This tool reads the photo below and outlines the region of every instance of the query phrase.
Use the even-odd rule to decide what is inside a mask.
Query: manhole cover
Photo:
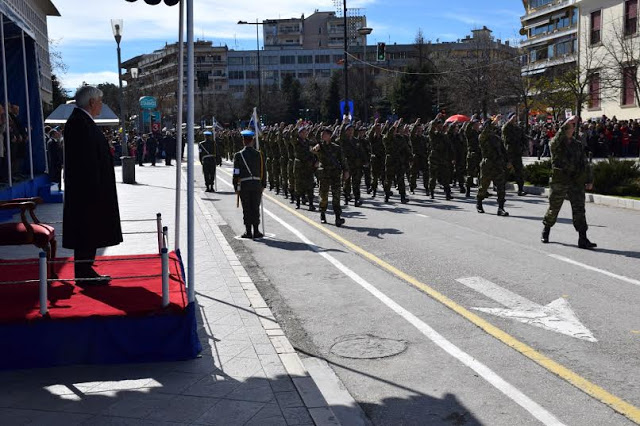
[[[388,339],[370,335],[353,335],[342,337],[339,342],[335,343],[331,348],[331,352],[336,355],[347,358],[362,359],[373,359],[389,357],[402,353],[407,349],[407,342],[399,340]]]

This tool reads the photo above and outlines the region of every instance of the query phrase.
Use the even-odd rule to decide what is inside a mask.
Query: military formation
[[[410,202],[408,195],[422,189],[431,199],[435,199],[436,190],[441,191],[447,200],[453,200],[453,187],[465,198],[471,197],[471,187],[477,187],[476,206],[477,213],[485,213],[483,202],[494,190],[498,203],[497,216],[508,217],[509,213],[505,210],[506,186],[510,173],[517,184],[519,196],[525,196],[522,156],[527,144],[524,129],[519,125],[515,114],[482,119],[476,115],[463,122],[445,121],[444,114],[439,114],[430,123],[422,123],[420,119],[412,123],[404,123],[402,119],[382,123],[377,120],[369,126],[347,120],[330,125],[299,122],[295,124],[282,123],[264,128],[261,133],[259,149],[265,158],[266,178],[269,190],[281,195],[299,210],[303,204],[311,211],[320,210],[320,221],[325,224],[330,195],[336,226],[343,226],[342,207],[351,204],[356,208],[362,204],[364,190],[373,200],[380,195],[389,203],[396,192],[402,204]],[[220,131],[219,146],[206,140],[201,144],[209,144],[230,159],[242,148],[242,137],[239,131]],[[559,206],[569,190],[565,182],[555,184],[558,196],[544,222],[543,242],[548,241],[549,229],[554,224]],[[581,236],[581,247],[591,246],[586,237],[586,221],[578,217],[576,228]],[[315,203],[314,189],[318,187],[319,203]],[[206,189],[211,188],[212,182],[210,177]],[[204,173],[215,176],[216,171]]]

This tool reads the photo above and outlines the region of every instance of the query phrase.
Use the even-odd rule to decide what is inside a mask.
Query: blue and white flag
[[[260,129],[261,131],[259,120],[257,114],[257,109],[258,108],[254,107],[251,119],[249,125],[250,128],[254,128],[255,130],[256,142],[256,149],[259,149],[259,143]]]

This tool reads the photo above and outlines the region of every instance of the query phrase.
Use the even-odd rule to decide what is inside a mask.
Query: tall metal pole
[[[364,50],[364,54],[363,75],[363,90],[364,118],[364,122],[367,123],[368,119],[368,113],[367,90],[367,53],[367,47],[366,38],[365,36]]]
[[[26,56],[26,47],[25,42],[24,31],[21,31],[21,39],[23,55],[23,63],[25,83],[26,106],[27,116],[27,123],[29,155],[30,167],[30,177],[32,181],[34,178],[33,157],[32,138],[31,119],[29,82],[28,81],[28,72]],[[46,157],[46,150],[45,155]]]
[[[194,19],[193,0],[186,0],[187,24],[187,158],[187,227],[188,249],[188,297],[189,303],[193,303],[195,299],[195,255],[194,232],[194,146],[194,34]]]
[[[344,79],[345,91],[345,113],[348,118],[350,112],[349,107],[348,81],[348,39],[347,16],[347,4],[346,0],[343,0],[343,5],[344,37]]]
[[[2,54],[2,67],[4,91],[4,102],[6,141],[6,150],[4,154],[7,159],[7,174],[9,187],[13,187],[12,180],[12,172],[10,135],[9,114],[9,106],[8,95],[7,78],[6,55],[4,25],[4,15],[0,14],[0,42]]]
[[[175,233],[174,246],[175,250],[180,250],[180,244],[181,207],[182,149],[182,135],[184,80],[184,0],[181,0],[179,4],[179,28],[178,71],[178,87],[176,137],[176,189],[175,212]]]
[[[258,109],[262,114],[261,99],[262,99],[261,94],[261,71],[260,58],[259,35],[259,22],[257,18],[256,20],[256,36],[257,52],[256,50],[257,56],[258,81]]]
[[[116,36],[117,48],[118,73],[119,83],[119,96],[120,118],[120,123],[122,131],[121,139],[121,143],[124,148],[127,144],[126,123],[126,116],[124,107],[123,90],[121,68],[121,62],[120,36]]]

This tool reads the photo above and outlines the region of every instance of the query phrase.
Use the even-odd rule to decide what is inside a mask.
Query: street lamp
[[[358,29],[359,35],[363,36],[364,40],[364,53],[363,76],[363,92],[364,114],[364,121],[366,124],[368,117],[368,113],[367,90],[367,64],[368,66],[367,57],[367,41],[366,37],[372,33],[373,29],[368,27],[362,27]]]
[[[238,21],[238,25],[256,25],[256,42],[257,48],[256,52],[257,56],[257,61],[258,83],[258,109],[262,114],[261,101],[261,80],[262,80],[260,63],[259,33],[258,29],[260,25],[265,25],[261,23],[256,18],[256,22]]]
[[[119,81],[119,94],[120,116],[120,120],[122,140],[122,146],[125,146],[127,142],[127,138],[125,126],[125,116],[126,116],[124,108],[123,93],[122,79],[121,70],[121,55],[120,42],[122,37],[123,25],[123,19],[111,19],[111,24],[114,37],[117,44],[118,77]]]

